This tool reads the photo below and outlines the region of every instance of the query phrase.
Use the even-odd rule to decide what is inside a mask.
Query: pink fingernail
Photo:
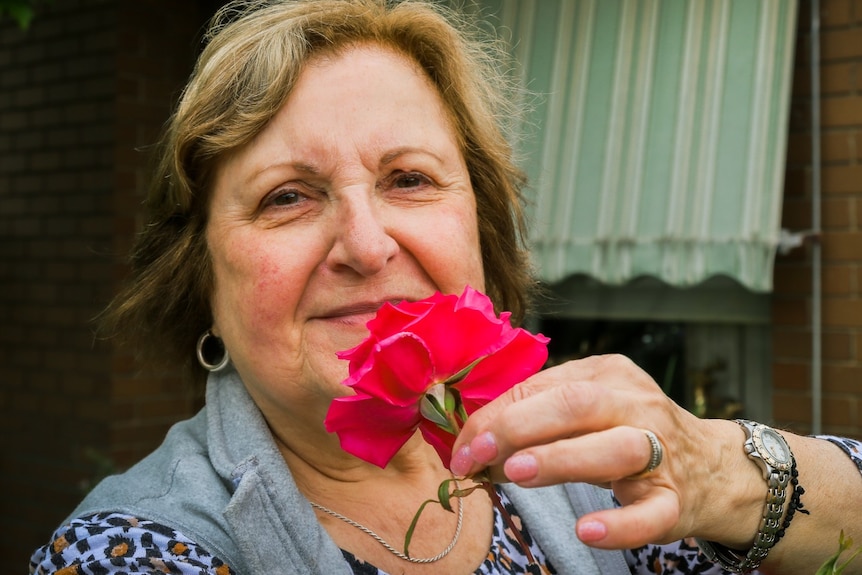
[[[497,457],[498,451],[495,439],[491,432],[483,432],[474,438],[470,444],[473,459],[479,463],[487,463],[493,460]]]
[[[519,482],[531,480],[538,474],[538,466],[536,458],[530,454],[520,454],[509,458],[504,465],[504,472],[507,478],[514,482]]]
[[[462,477],[466,476],[470,471],[474,462],[471,452],[470,446],[465,445],[460,448],[454,454],[450,462],[450,469],[455,476]]]
[[[585,543],[593,543],[603,540],[607,535],[607,529],[606,525],[598,521],[593,520],[579,521],[576,528],[578,538]]]

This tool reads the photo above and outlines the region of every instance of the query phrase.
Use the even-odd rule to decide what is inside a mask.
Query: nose
[[[363,276],[371,276],[383,270],[386,265],[399,249],[399,244],[390,234],[387,223],[382,216],[383,207],[376,205],[371,194],[361,193],[345,194],[337,203],[336,208],[338,215],[335,219],[335,240],[328,254],[326,262],[331,269],[336,270],[350,269]]]

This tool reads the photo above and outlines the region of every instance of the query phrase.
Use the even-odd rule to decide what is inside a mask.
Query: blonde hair
[[[224,155],[249,143],[278,111],[310,58],[365,43],[375,43],[393,49],[418,63],[437,89],[453,121],[476,195],[480,238],[487,292],[499,310],[510,310],[515,323],[524,319],[531,283],[521,206],[522,173],[514,164],[506,126],[517,114],[504,51],[461,17],[433,3],[417,0],[271,0],[233,2],[219,10],[210,24],[205,47],[161,141],[159,159],[147,200],[148,220],[132,253],[132,279],[107,310],[105,325],[149,359],[187,367],[198,382],[205,374],[195,360],[194,346],[199,335],[211,326],[212,270],[205,237],[209,191],[215,166]]]

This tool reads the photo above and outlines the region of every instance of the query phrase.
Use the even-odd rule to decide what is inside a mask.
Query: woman
[[[762,523],[767,485],[760,469],[745,455],[745,429],[733,422],[698,420],[668,400],[646,375],[622,357],[602,357],[573,362],[539,373],[473,415],[455,445],[451,471],[461,477],[487,466],[516,484],[499,488],[509,511],[518,520],[537,565],[530,566],[486,496],[459,498],[454,514],[429,506],[416,527],[408,558],[399,554],[407,527],[422,502],[451,474],[431,447],[415,435],[382,470],[344,452],[322,424],[333,398],[350,394],[342,384],[348,368],[336,355],[367,337],[366,325],[383,303],[460,293],[468,285],[488,293],[498,308],[523,318],[530,282],[518,200],[522,181],[498,122],[509,115],[502,71],[429,5],[411,2],[389,6],[382,0],[324,0],[230,5],[217,16],[211,37],[165,135],[162,159],[149,200],[151,217],[135,253],[135,279],[111,310],[117,325],[136,325],[135,344],[182,365],[198,355],[192,369],[199,380],[209,369],[206,409],[172,429],[163,446],[130,471],[100,483],[33,559],[30,572],[325,573],[648,573],[663,560],[668,570],[723,572],[700,553],[689,535],[713,541],[720,560],[748,568],[766,551],[763,570],[810,574],[833,551],[840,530],[862,539],[862,522],[852,510],[862,505],[859,471],[838,444],[859,463],[858,444],[785,435],[798,463],[804,501],[785,471],[778,521],[800,511],[778,545],[753,540]],[[608,492],[590,484],[610,486],[622,506],[617,509]]]

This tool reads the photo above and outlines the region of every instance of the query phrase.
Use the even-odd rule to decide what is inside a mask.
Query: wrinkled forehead
[[[311,62],[297,81],[287,99],[276,114],[253,140],[222,158],[217,169],[216,182],[241,179],[244,185],[288,168],[322,182],[357,173],[356,169],[372,172],[422,158],[451,172],[465,172],[465,160],[452,124],[437,90],[414,62],[393,51],[363,46],[332,57]]]
[[[225,150],[213,159],[212,170],[215,177],[227,167],[247,161],[253,149],[261,147],[264,141],[276,138],[290,138],[289,144],[295,148],[302,142],[313,142],[315,134],[334,117],[340,118],[342,129],[337,142],[329,142],[332,146],[358,139],[359,133],[374,134],[370,126],[360,123],[370,109],[378,108],[376,138],[363,142],[373,148],[408,146],[409,142],[396,143],[402,134],[407,141],[412,131],[417,138],[427,131],[428,138],[437,131],[430,129],[441,125],[464,160],[462,139],[451,111],[434,81],[415,59],[398,49],[385,44],[364,42],[319,51],[310,55],[279,105],[267,115],[266,122],[245,140]],[[367,85],[363,80],[367,77],[379,78],[375,91],[375,81]]]

